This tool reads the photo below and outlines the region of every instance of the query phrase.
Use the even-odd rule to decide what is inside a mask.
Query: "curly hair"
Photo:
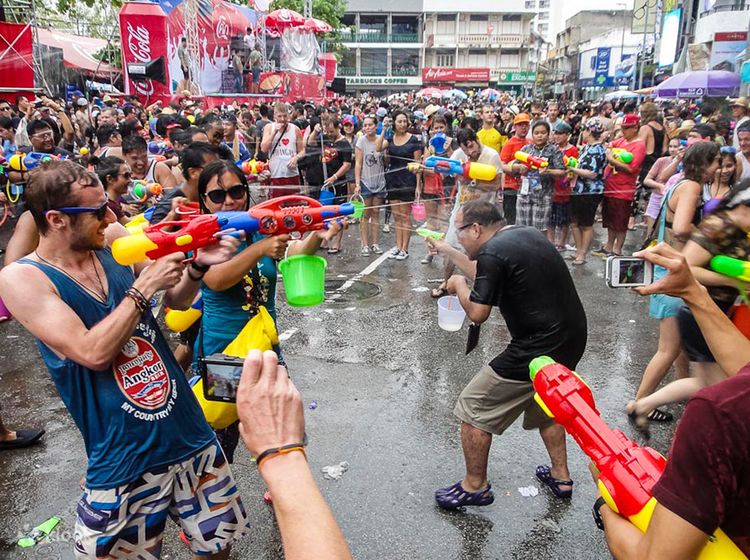
[[[709,166],[719,153],[720,149],[719,145],[713,142],[696,142],[687,149],[683,158],[684,174],[684,178],[703,184],[705,169]]]

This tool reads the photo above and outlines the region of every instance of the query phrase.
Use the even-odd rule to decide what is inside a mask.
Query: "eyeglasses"
[[[48,139],[53,139],[54,135],[52,131],[47,131],[49,132],[39,133],[32,135],[32,138],[35,138],[43,140]]]
[[[247,195],[247,189],[245,185],[241,184],[237,184],[225,189],[216,189],[205,193],[204,197],[206,197],[215,204],[220,204],[225,200],[227,193],[234,200],[240,200]]]
[[[2,106],[1,108],[0,106],[0,111],[6,111],[10,110],[10,106]]]
[[[75,215],[87,213],[91,213],[95,214],[96,219],[100,221],[103,220],[106,215],[109,208],[107,199],[99,207],[64,207],[52,209],[45,211],[45,215],[52,211],[58,211],[65,214],[71,215]]]
[[[132,178],[132,172],[128,171],[129,172],[119,173],[116,175],[124,177],[129,180]]]
[[[474,223],[470,223],[459,226],[456,228],[457,232],[461,232],[466,229],[474,225]]]

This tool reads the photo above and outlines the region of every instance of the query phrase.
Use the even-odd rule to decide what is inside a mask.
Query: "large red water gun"
[[[353,214],[356,208],[350,203],[335,205],[322,205],[319,201],[301,195],[291,195],[273,199],[255,206],[247,211],[218,212],[214,214],[187,215],[185,220],[163,222],[117,239],[112,243],[112,250],[115,260],[122,265],[130,265],[146,259],[154,259],[177,252],[192,252],[194,258],[199,249],[218,241],[217,234],[224,231],[228,233],[243,231],[249,234],[257,232],[266,235],[278,235],[287,233],[312,231],[327,228],[331,220]]]
[[[543,410],[567,431],[599,470],[598,487],[608,506],[627,519],[643,532],[647,530],[656,502],[652,494],[653,487],[661,476],[666,465],[666,459],[652,448],[638,446],[622,432],[609,427],[596,408],[591,390],[577,374],[546,356],[535,358],[529,365],[531,379],[536,392],[535,400]],[[739,548],[718,528],[716,533],[710,538],[699,556],[699,560],[738,560],[746,558]]]

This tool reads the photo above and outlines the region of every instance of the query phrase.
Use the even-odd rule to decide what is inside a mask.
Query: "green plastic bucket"
[[[279,265],[283,278],[287,302],[290,306],[299,307],[315,306],[323,302],[325,297],[325,271],[327,264],[326,260],[319,256],[313,255],[295,255],[282,260]]]
[[[361,219],[364,213],[365,207],[365,203],[363,197],[359,196],[352,196],[349,201],[354,208],[354,212],[351,216],[352,219]]]

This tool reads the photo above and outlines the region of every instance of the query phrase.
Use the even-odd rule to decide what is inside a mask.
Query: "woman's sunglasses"
[[[221,204],[225,200],[227,193],[234,200],[240,200],[248,194],[246,186],[242,184],[237,184],[225,189],[216,189],[208,192],[204,195],[215,204]]]

